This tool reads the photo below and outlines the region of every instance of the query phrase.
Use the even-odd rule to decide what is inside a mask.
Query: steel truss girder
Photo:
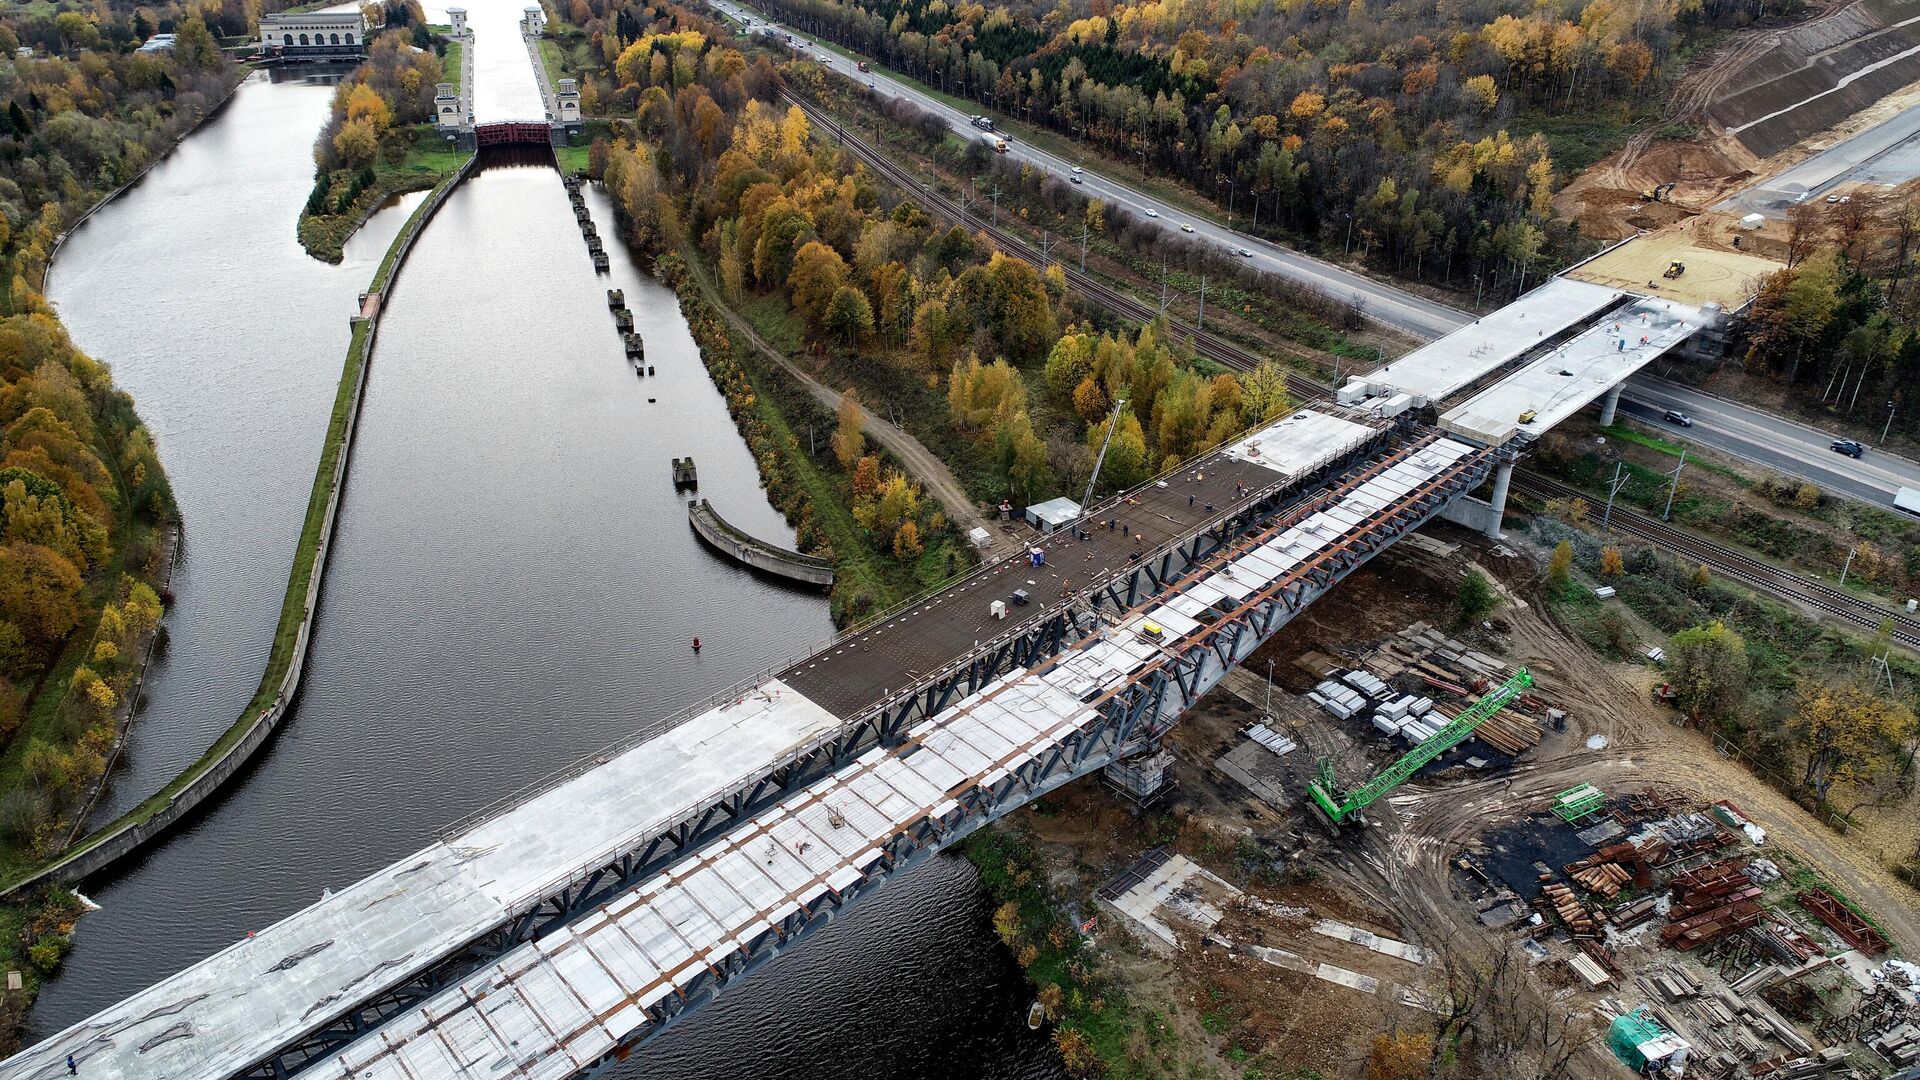
[[[1091,606],[1066,605],[891,702],[857,716],[828,741],[716,797],[599,866],[588,869],[559,890],[532,903],[472,943],[369,999],[328,1019],[238,1076],[249,1078],[290,1077],[379,1026],[386,1018],[416,1005],[525,942],[536,940],[612,899],[750,817],[844,765],[875,745],[898,746],[916,721],[932,716],[1011,670],[1031,668],[1057,655],[1104,611],[1124,611],[1140,606],[1254,529],[1280,515],[1326,483],[1352,471],[1354,463],[1379,453],[1392,439],[1393,429],[1381,429],[1372,439],[1313,471],[1267,490],[1154,560],[1104,584],[1088,598]],[[1048,755],[1053,776],[1063,766],[1070,772],[1059,784],[1102,766],[1120,754],[1093,755],[1087,744],[1062,742],[1062,752]],[[1113,730],[1115,748],[1158,711],[1165,696],[1164,680],[1155,680],[1151,694],[1123,714]]]
[[[612,1049],[581,1073],[592,1077],[619,1061],[746,976],[756,972],[828,924],[856,902],[984,826],[1040,796],[1104,767],[1122,756],[1127,742],[1115,718],[1101,713],[1086,726],[1068,734],[1045,755],[1025,763],[989,787],[975,783],[953,797],[958,806],[942,819],[922,818],[899,831],[882,846],[883,855],[845,890],[830,893],[776,927],[761,933],[723,965],[711,967],[697,978],[697,992],[674,994],[648,1010],[650,1022],[632,1040]]]
[[[1166,663],[1119,694],[1107,708],[1125,711],[1124,729],[1136,736],[1134,749],[1160,739],[1180,716],[1215,686],[1224,673],[1243,660],[1303,608],[1402,536],[1439,514],[1445,507],[1480,483],[1491,468],[1491,460],[1482,455],[1436,479],[1410,501],[1370,517],[1362,531],[1319,559],[1319,564],[1293,578],[1269,586],[1210,626],[1202,637],[1181,647]],[[1144,727],[1134,722],[1149,695],[1156,701]]]

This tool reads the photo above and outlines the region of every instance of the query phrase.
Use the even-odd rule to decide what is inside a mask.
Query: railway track
[[[826,125],[837,133],[845,146],[871,169],[928,204],[926,208],[953,223],[959,223],[986,233],[1006,252],[1021,255],[1039,266],[1046,261],[1023,237],[967,213],[959,204],[935,191],[879,151],[849,133],[823,109],[784,89],[783,96],[803,111],[813,123]],[[1117,315],[1145,324],[1163,316],[1177,337],[1186,338],[1198,354],[1235,369],[1250,370],[1262,361],[1257,354],[1207,333],[1169,314],[1164,315],[1153,305],[1059,262],[1070,284],[1089,299]],[[1321,400],[1332,396],[1326,388],[1294,373],[1289,373],[1289,390],[1299,400]],[[1297,346],[1276,345],[1280,349],[1302,359],[1317,359],[1320,354]]]
[[[1920,650],[1920,619],[1823,583],[1774,566],[1728,546],[1679,530],[1661,521],[1615,505],[1609,523],[1621,531],[1671,553],[1705,565],[1713,571],[1760,590],[1874,632],[1884,623],[1892,622],[1894,640],[1911,649]],[[1517,471],[1513,483],[1517,490],[1539,498],[1589,498],[1584,492],[1536,474]]]
[[[1645,515],[1615,507],[1610,524],[1668,553],[1707,565],[1713,571],[1784,600],[1872,632],[1891,620],[1895,642],[1920,652],[1920,619],[1771,565],[1728,546],[1687,533]],[[970,215],[955,202],[934,191],[883,154],[848,133],[820,108],[784,90],[783,94],[814,122],[826,124],[838,133],[845,146],[874,171],[927,202],[927,209],[948,220],[982,230],[1006,251],[1040,262],[1039,255],[1022,237]],[[1155,306],[1060,263],[1070,284],[1088,298],[1119,316],[1144,323],[1164,316]],[[1234,369],[1248,370],[1260,364],[1260,356],[1166,314],[1176,336],[1184,337],[1198,354]],[[1516,469],[1514,483],[1520,491],[1541,498],[1586,498],[1584,493],[1535,473]],[[1331,390],[1291,370],[1287,377],[1290,392],[1298,402],[1331,400]]]

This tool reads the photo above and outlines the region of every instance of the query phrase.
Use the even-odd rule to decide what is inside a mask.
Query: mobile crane
[[[1317,777],[1307,785],[1312,802],[1336,825],[1376,801],[1410,777],[1426,764],[1467,739],[1480,724],[1533,685],[1533,677],[1522,667],[1513,677],[1487,693],[1432,736],[1422,741],[1371,779],[1350,790],[1341,785],[1335,775],[1330,757],[1322,757],[1318,765]]]

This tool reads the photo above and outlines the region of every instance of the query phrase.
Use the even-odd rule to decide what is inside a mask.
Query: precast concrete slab
[[[1404,393],[1414,408],[1438,403],[1619,301],[1623,294],[1617,289],[1557,276],[1512,303],[1350,382],[1340,393],[1343,403],[1365,408]]]
[[[1285,477],[1302,475],[1359,447],[1376,434],[1376,430],[1368,425],[1318,410],[1302,410],[1272,423],[1246,438],[1225,447],[1222,452],[1229,460],[1260,465]]]
[[[699,844],[577,907],[530,939],[512,939],[432,992],[386,1009],[305,1065],[317,1077],[566,1077],[645,1037],[831,918],[841,904],[994,816],[1123,754],[1132,724],[1168,724],[1286,619],[1485,470],[1486,454],[1460,441],[1429,436],[1364,466],[1252,534],[1240,536],[1131,609],[1088,624],[1087,636],[1031,667],[1010,669],[904,729],[901,744],[874,745],[774,802],[745,807]],[[252,1069],[347,1009],[415,979],[442,957],[460,953],[533,900],[546,913],[552,896],[653,830],[713,806],[740,783],[843,733],[842,720],[778,679],[704,710],[676,728],[590,765],[552,787],[51,1038],[0,1066],[6,1076],[60,1075],[71,1053],[90,1077],[214,1078]]]
[[[933,824],[958,836],[981,821],[960,822],[962,807],[992,801],[982,794],[1058,751],[1064,739],[1104,722],[1101,705],[1134,680],[1208,638],[1228,611],[1299,579],[1372,528],[1376,516],[1343,514],[1344,503],[1396,487],[1404,492],[1432,483],[1482,453],[1456,440],[1440,439],[1418,448],[1298,520],[1263,531],[1173,589],[1179,597],[1207,596],[1213,621],[1186,618],[1177,599],[1155,599],[1035,668],[1006,674],[910,729],[899,747],[875,748],[796,795],[760,813],[686,859],[546,938],[519,947],[309,1070],[325,1080],[562,1077],[587,1069],[679,1016],[679,1004],[713,994],[783,948],[848,893],[891,874],[901,839]],[[1158,907],[1180,889],[1169,863],[1144,889]],[[1024,805],[1019,789],[1002,806]],[[1073,774],[1053,773],[1051,787]]]
[[[1442,416],[1440,427],[1487,446],[1499,447],[1516,436],[1537,437],[1595,400],[1705,325],[1709,317],[1699,308],[1669,300],[1641,299],[1539,358]]]

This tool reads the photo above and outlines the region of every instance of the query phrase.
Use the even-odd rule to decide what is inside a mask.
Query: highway
[[[1901,486],[1920,488],[1920,463],[1868,447],[1862,459],[1854,460],[1831,450],[1833,436],[1793,421],[1643,373],[1629,381],[1622,395],[1622,410],[1676,440],[1701,444],[1811,482],[1829,492],[1848,496],[1882,507],[1890,506],[1894,491]],[[1664,421],[1663,412],[1674,408],[1696,421],[1689,429]]]
[[[1247,235],[1155,200],[1088,169],[1081,172],[1079,186],[1088,196],[1125,209],[1170,233],[1187,233],[1230,252],[1249,251],[1248,261],[1260,268],[1321,291],[1337,301],[1361,297],[1366,317],[1422,340],[1438,337],[1472,320],[1469,314],[1363,275]],[[842,51],[807,34],[780,28],[802,42],[808,55],[827,58],[825,66],[869,86],[879,96],[903,99],[944,120],[952,130],[966,138],[980,138],[986,134],[971,125],[969,114],[879,69],[861,73]],[[1014,139],[1009,139],[1008,156],[1065,178],[1079,165]],[[732,0],[708,0],[711,6],[737,22],[769,23],[766,14]]]

